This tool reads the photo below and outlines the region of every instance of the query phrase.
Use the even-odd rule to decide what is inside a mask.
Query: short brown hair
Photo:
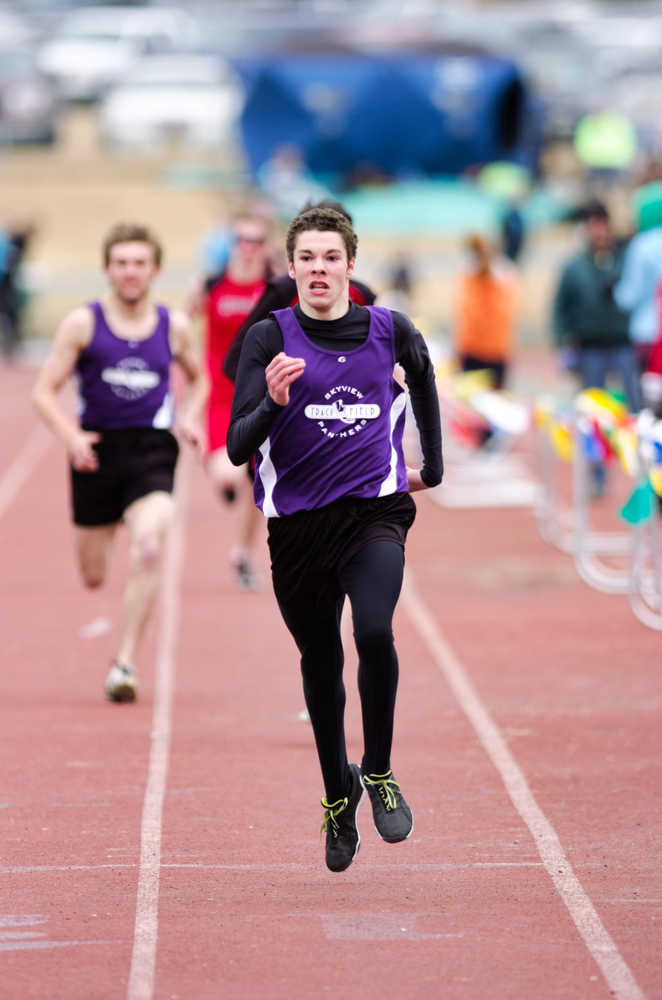
[[[291,222],[288,228],[286,239],[286,248],[288,260],[293,261],[294,250],[297,238],[301,233],[313,230],[339,232],[347,252],[348,262],[354,260],[357,254],[358,238],[348,217],[344,214],[334,209],[325,207],[314,207],[302,210]]]
[[[146,225],[134,223],[118,223],[112,228],[103,241],[102,250],[104,267],[108,267],[112,248],[117,244],[131,242],[139,242],[148,244],[152,249],[155,265],[160,268],[163,255],[162,245],[155,235]]]

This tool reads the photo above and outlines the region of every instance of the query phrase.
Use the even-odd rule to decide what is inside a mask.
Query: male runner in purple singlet
[[[33,393],[34,404],[43,421],[63,440],[69,456],[76,555],[82,579],[88,588],[100,587],[106,580],[114,538],[120,522],[126,523],[130,538],[128,579],[125,587],[117,653],[105,681],[105,696],[116,702],[134,701],[137,693],[135,662],[140,638],[154,606],[160,583],[164,544],[173,512],[173,479],[179,448],[173,433],[174,409],[170,378],[171,361],[178,361],[189,383],[188,402],[177,423],[182,437],[200,451],[203,440],[201,417],[207,394],[207,379],[201,367],[186,317],[151,301],[151,285],[159,272],[163,249],[148,227],[121,223],[113,228],[103,243],[103,263],[110,290],[104,299],[83,305],[67,315],[58,328],[51,352],[39,375]],[[77,420],[62,407],[58,394],[71,375],[77,375],[80,404]]]
[[[402,583],[405,538],[416,514],[411,492],[439,484],[443,471],[439,409],[433,367],[423,338],[404,314],[350,303],[348,289],[358,242],[349,219],[330,208],[312,208],[297,215],[286,234],[289,274],[296,282],[299,305],[277,311],[249,328],[240,355],[227,445],[229,456],[237,465],[255,457],[255,501],[267,517],[274,589],[283,618],[299,649],[305,697],[322,770],[326,863],[331,871],[343,871],[352,863],[360,844],[356,815],[365,788],[370,796],[377,833],[389,844],[404,840],[412,833],[413,817],[390,767],[398,671],[391,621]],[[359,682],[365,747],[361,766],[348,762],[344,726],[345,695],[340,620],[345,597],[349,597],[359,660]],[[406,467],[402,445],[406,394],[392,375],[397,362],[404,370],[421,443],[422,469]]]

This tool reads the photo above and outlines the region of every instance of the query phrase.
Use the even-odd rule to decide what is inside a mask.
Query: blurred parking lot
[[[249,154],[248,103],[258,133],[273,125],[272,150],[301,136],[302,168],[324,190],[351,203],[361,235],[361,274],[380,288],[392,258],[403,251],[415,260],[417,277],[413,310],[428,330],[444,329],[451,308],[449,276],[461,261],[462,224],[491,226],[494,216],[476,214],[486,196],[475,184],[483,163],[470,152],[452,176],[434,177],[429,150],[421,152],[424,177],[351,160],[347,136],[379,122],[398,124],[389,140],[395,157],[441,115],[451,149],[469,151],[473,131],[481,140],[495,126],[494,155],[526,162],[532,184],[523,202],[531,229],[522,269],[525,291],[524,344],[545,344],[548,301],[557,266],[572,245],[572,231],[557,220],[594,185],[608,198],[623,231],[631,226],[630,199],[648,164],[662,159],[662,139],[657,111],[657,53],[662,35],[662,5],[658,2],[564,2],[552,7],[536,2],[470,4],[463,7],[419,0],[405,6],[386,0],[279,2],[230,0],[184,4],[90,4],[56,0],[0,2],[0,52],[11,49],[14,58],[0,58],[0,225],[28,220],[36,228],[26,271],[30,295],[29,336],[48,337],[58,316],[101,282],[97,257],[100,234],[119,217],[144,217],[162,234],[167,250],[162,293],[177,302],[197,265],[202,236],[241,201],[261,193],[266,173]],[[352,120],[342,90],[333,83],[334,57],[357,58],[399,57],[411,75],[435,81],[409,137],[395,108],[412,100],[375,85]],[[571,139],[581,117],[606,107],[625,113],[636,137],[637,155],[617,176],[604,177],[578,160]],[[509,115],[496,128],[486,96],[497,61],[515,72],[494,99],[498,113]],[[314,169],[334,142],[346,160],[343,177],[320,177]],[[298,60],[299,73],[312,75],[305,86],[275,71]],[[21,63],[20,79],[5,81],[11,65]],[[325,78],[314,79],[314,69],[325,61]]]

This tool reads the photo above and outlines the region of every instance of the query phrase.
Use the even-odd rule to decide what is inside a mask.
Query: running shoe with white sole
[[[325,854],[327,867],[334,872],[340,872],[346,870],[357,855],[360,845],[360,836],[357,824],[357,815],[364,793],[360,770],[357,764],[349,764],[352,786],[348,796],[330,804],[324,797],[321,801],[325,811],[322,832],[326,832],[326,847]]]
[[[137,680],[134,671],[129,667],[121,664],[115,660],[106,678],[105,685],[105,694],[108,699],[115,702],[131,702],[135,700],[137,696]]]
[[[257,591],[260,587],[259,578],[252,568],[248,560],[244,556],[233,563],[233,567],[236,583],[243,589],[251,591]]]
[[[401,793],[399,784],[394,778],[393,774],[391,770],[383,774],[367,773],[362,774],[363,783],[371,801],[375,827],[380,837],[388,843],[396,843],[407,839],[413,831],[413,815]]]

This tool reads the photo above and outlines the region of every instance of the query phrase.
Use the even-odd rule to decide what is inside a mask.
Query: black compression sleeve
[[[439,404],[433,365],[424,338],[405,314],[393,311],[395,337],[396,359],[404,370],[412,408],[419,434],[423,461],[421,476],[426,486],[431,487],[441,482],[443,475],[442,437]]]
[[[282,334],[278,325],[272,317],[251,326],[246,335],[240,355],[227,440],[227,451],[231,461],[238,466],[248,461],[267,437],[275,418],[282,408],[272,400],[267,391],[265,373],[266,366],[283,348]]]

